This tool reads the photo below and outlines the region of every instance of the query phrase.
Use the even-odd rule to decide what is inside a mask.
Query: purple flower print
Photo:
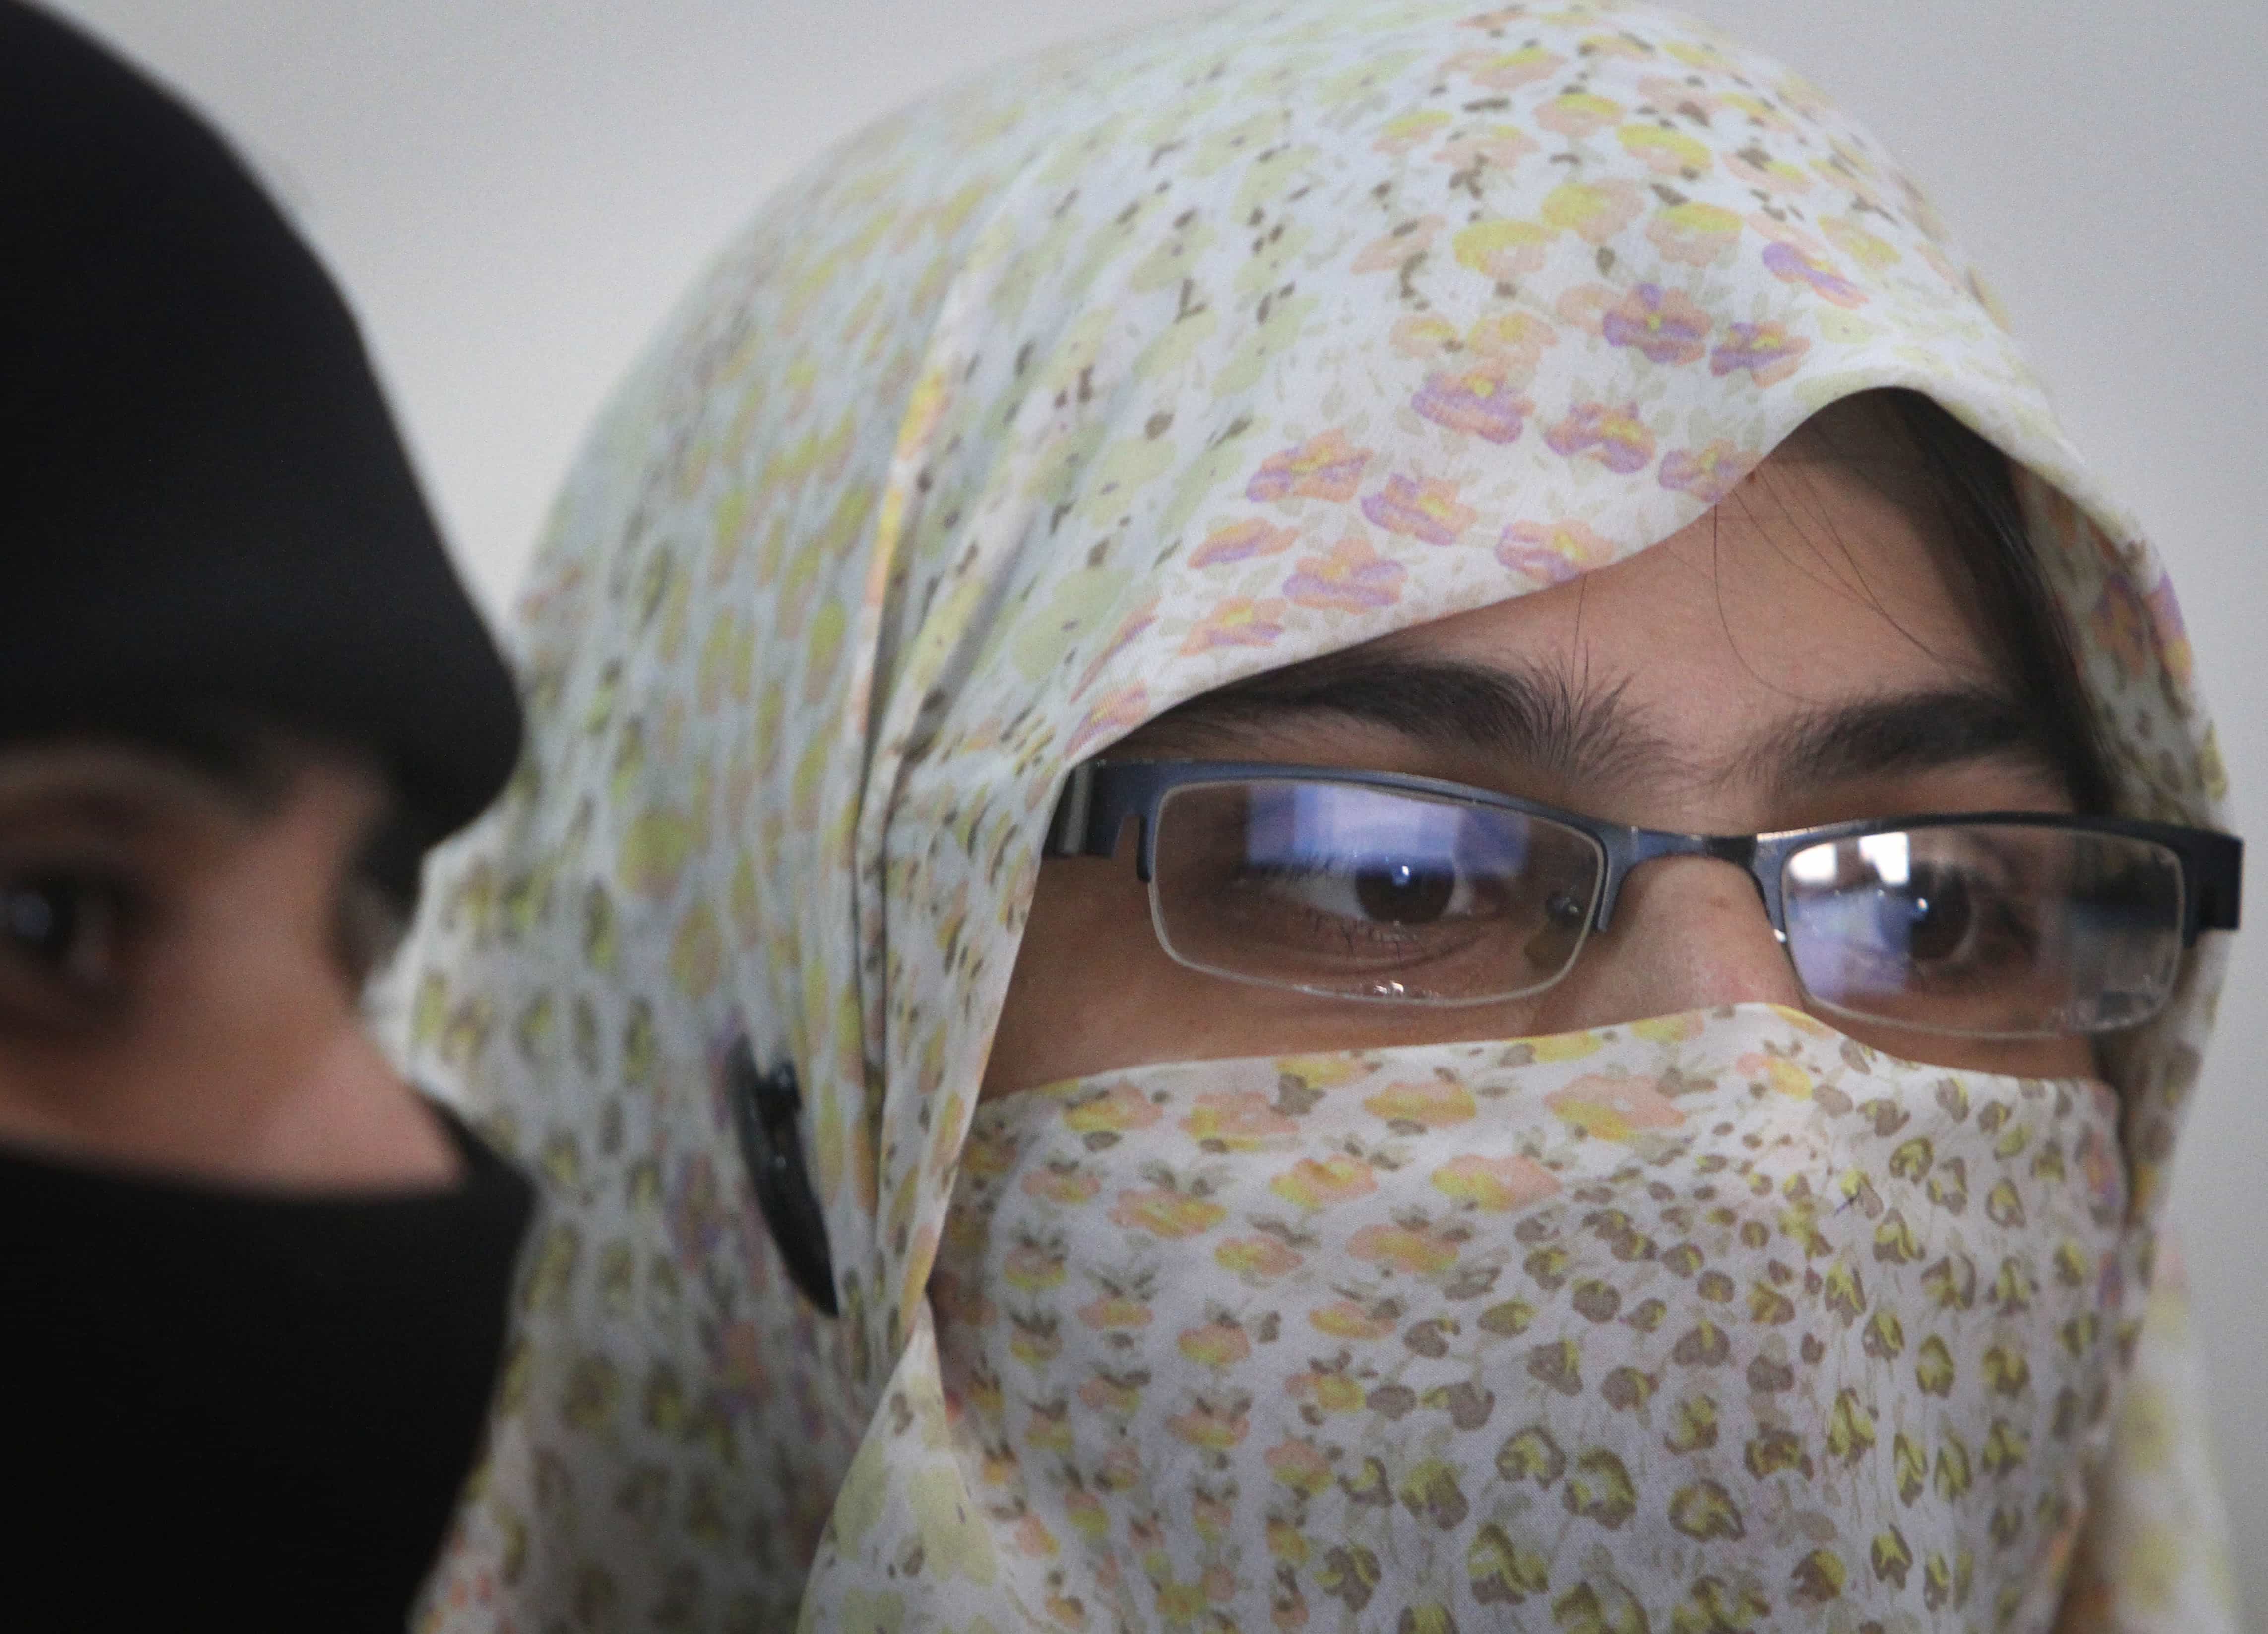
[[[1282,588],[1292,603],[1307,607],[1361,613],[1392,606],[1398,599],[1406,573],[1401,563],[1379,555],[1362,537],[1350,534],[1323,556],[1300,558]]]
[[[1075,759],[1088,745],[1101,740],[1114,740],[1144,723],[1152,714],[1144,681],[1136,681],[1112,688],[1088,710],[1065,746],[1066,759]]]
[[[1273,526],[1255,518],[1216,526],[1192,555],[1191,566],[1200,568],[1232,563],[1279,552],[1290,546],[1297,539],[1294,528]]]
[[[1242,597],[1227,600],[1204,618],[1192,629],[1180,651],[1185,656],[1195,656],[1222,647],[1268,647],[1282,636],[1285,603],[1279,600],[1255,600]]]
[[[1720,440],[1699,450],[1678,450],[1663,458],[1658,475],[1659,484],[1665,489],[1687,492],[1712,505],[1723,499],[1751,469],[1756,461],[1755,454]]]
[[[1733,324],[1727,340],[1717,347],[1711,359],[1712,373],[1721,376],[1738,370],[1748,370],[1758,386],[1771,386],[1792,374],[1811,343],[1806,338],[1791,335],[1783,326],[1772,322]]]
[[[1501,368],[1483,364],[1458,372],[1432,373],[1412,400],[1412,408],[1422,417],[1454,430],[1466,431],[1492,443],[1508,444],[1517,439],[1534,405],[1510,386]]]
[[[1476,512],[1458,502],[1455,482],[1429,480],[1397,475],[1390,478],[1385,489],[1361,500],[1361,510],[1376,526],[1437,545],[1450,545],[1476,519]]]
[[[2150,659],[2152,635],[2150,611],[2124,572],[2114,572],[2105,578],[2100,597],[2088,617],[2089,628],[2098,644],[2109,653],[2122,676],[2131,680],[2143,673]]]
[[[1764,247],[1763,264],[1782,281],[1803,283],[1833,304],[1848,308],[1862,305],[1870,298],[1865,291],[1833,270],[1821,257],[1815,256],[1790,243],[1776,239]]]
[[[1336,428],[1267,458],[1248,484],[1247,497],[1258,504],[1292,497],[1314,497],[1341,502],[1353,496],[1371,452],[1352,447]]]
[[[1616,553],[1610,542],[1582,522],[1565,520],[1550,523],[1515,523],[1505,528],[1494,552],[1504,567],[1540,586],[1568,582],[1613,560]]]
[[[1565,418],[1546,430],[1545,443],[1556,453],[1570,458],[1587,453],[1618,475],[1629,475],[1643,469],[1654,457],[1654,436],[1638,417],[1635,402],[1616,408],[1602,403],[1593,402],[1575,405]]]
[[[1643,283],[1633,287],[1620,303],[1602,315],[1602,334],[1611,346],[1634,347],[1655,364],[1676,364],[1696,360],[1706,354],[1711,320],[1695,303],[1680,291],[1667,290],[1656,283]]]
[[[1090,663],[1073,689],[1073,696],[1083,696],[1116,657],[1156,622],[1160,597],[1154,593],[1146,597],[1124,617],[1108,642]]]
[[[2162,579],[2145,599],[2161,662],[2178,684],[2187,685],[2191,679],[2193,659],[2183,617],[2169,580]]]

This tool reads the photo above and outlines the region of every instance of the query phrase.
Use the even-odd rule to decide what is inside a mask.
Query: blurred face
[[[300,749],[278,751],[276,785],[255,792],[160,752],[94,739],[0,745],[0,1143],[77,1161],[258,1186],[319,1189],[444,1183],[459,1167],[449,1139],[365,1037],[339,947],[339,902],[350,865],[382,807],[381,781],[360,762]]]
[[[1620,823],[1686,832],[1744,834],[1913,813],[2071,809],[2065,777],[2039,746],[2017,677],[2005,674],[1918,456],[1880,409],[1858,402],[1821,414],[1708,516],[1626,562],[1545,592],[1402,631],[1348,654],[1197,700],[1130,737],[1110,758],[1256,761],[1411,774],[1505,792]],[[1558,984],[1518,999],[1454,1009],[1352,1001],[1253,986],[1183,968],[1160,948],[1128,845],[1114,859],[1059,858],[1044,863],[986,1075],[986,1095],[1150,1062],[1545,1034],[1737,1002],[1806,1003],[1751,879],[1732,863],[1690,857],[1650,862],[1630,874],[1609,930],[1593,935]],[[1834,1019],[1834,1025],[1896,1056],[1955,1066],[2041,1076],[2093,1072],[2087,1039],[1970,1040]],[[1504,732],[1447,710],[1427,718],[1407,705],[1409,685],[1447,673],[1544,703],[1543,729]]]

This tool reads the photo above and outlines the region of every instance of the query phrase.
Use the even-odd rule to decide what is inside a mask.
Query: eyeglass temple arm
[[[2215,833],[2197,833],[2191,842],[2195,857],[2197,882],[2193,898],[2193,921],[2185,929],[2185,944],[2193,942],[2198,933],[2205,930],[2235,931],[2239,925],[2243,844],[2236,836]]]
[[[1089,762],[1071,769],[1057,803],[1042,842],[1042,855],[1047,858],[1092,855],[1093,838],[1088,829],[1094,809],[1094,767]]]
[[[1126,774],[1135,769],[1117,768],[1118,777],[1098,783],[1099,765],[1090,761],[1074,769],[1068,777],[1043,839],[1042,855],[1043,858],[1088,857],[1108,859],[1115,855],[1119,836],[1128,815],[1143,816],[1143,791],[1126,786]],[[1138,872],[1145,884],[1148,880],[1148,847],[1138,845]],[[1146,838],[1146,817],[1143,825]]]

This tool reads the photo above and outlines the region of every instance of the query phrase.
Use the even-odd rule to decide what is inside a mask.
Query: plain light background
[[[600,401],[699,265],[772,188],[861,123],[934,85],[1007,55],[1189,10],[1186,0],[65,0],[63,8],[199,100],[232,134],[299,215],[352,297],[466,572],[492,612],[505,607],[549,497]],[[2268,556],[2256,537],[2268,519],[2268,0],[1689,0],[1689,9],[1793,63],[1859,116],[1918,176],[1996,283],[2077,440],[2145,520],[2172,567],[2235,779],[2238,827],[2254,828],[2256,875],[2268,878]],[[2268,1610],[2268,1210],[2262,1070],[2268,1059],[2268,895],[2254,889],[2203,1092],[2178,1161],[2176,1196],[2210,1369],[2240,1584],[2251,1608]]]

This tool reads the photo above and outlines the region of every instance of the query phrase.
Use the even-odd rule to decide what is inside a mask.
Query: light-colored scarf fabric
[[[1527,1042],[1147,1070],[975,1106],[1053,796],[1068,769],[1175,703],[1230,681],[1605,566],[1690,523],[1818,407],[1874,386],[1923,390],[2017,460],[2043,570],[2076,634],[2128,813],[2213,823],[2223,783],[2163,570],[2074,453],[1925,198],[1861,131],[1779,66],[1651,8],[1327,0],[1254,5],[1000,70],[870,129],[777,196],[692,291],[603,418],[560,500],[520,611],[532,743],[511,796],[445,859],[404,970],[410,1064],[539,1167],[550,1186],[493,1434],[426,1615],[443,1628],[821,1629],[2044,1627],[2079,1558],[2079,1627],[2226,1627],[2215,1509],[2171,1299],[2146,1303],[2168,1161],[2218,981],[2209,938],[2169,1013],[2117,1051],[2117,1093],[1904,1067],[1791,1012],[1756,1007]],[[828,1320],[794,1292],[752,1206],[719,1073],[733,1040],[797,1069],[843,1313]],[[1413,1224],[1323,1155],[1353,1143],[1397,1203],[1429,1193]]]

